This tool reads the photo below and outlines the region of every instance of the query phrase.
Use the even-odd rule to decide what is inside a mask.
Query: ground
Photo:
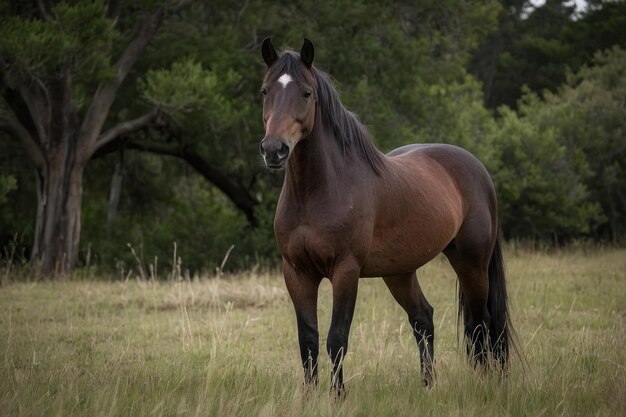
[[[456,334],[455,276],[442,256],[417,272],[424,292],[435,309],[436,385],[431,390],[421,387],[417,349],[404,314],[379,279],[362,279],[350,340],[350,351],[345,361],[347,398],[337,403],[328,394],[330,365],[325,355],[320,365],[321,384],[315,391],[303,390],[294,313],[279,273],[253,271],[235,276],[208,277],[192,280],[163,277],[159,283],[137,279],[132,275],[117,280],[89,275],[59,282],[15,282],[9,269],[2,272],[0,292],[0,416],[335,416],[419,415],[432,416],[619,416],[626,411],[626,249],[576,248],[560,251],[530,251],[509,244],[505,249],[511,309],[523,359],[514,356],[511,372],[507,379],[484,375],[468,366]],[[319,302],[321,346],[325,344],[331,309],[330,284],[323,281]]]

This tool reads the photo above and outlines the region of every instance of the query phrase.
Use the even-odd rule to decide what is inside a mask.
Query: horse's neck
[[[354,164],[350,157],[345,155],[338,142],[329,132],[324,131],[322,127],[316,125],[310,136],[304,139],[296,146],[288,163],[285,179],[284,190],[291,197],[303,203],[309,195],[315,194],[317,198],[324,195],[333,196],[341,190],[349,191],[355,180],[359,180],[361,178],[353,172],[361,164]]]
[[[319,189],[330,182],[332,183],[335,172],[332,161],[325,158],[325,154],[329,151],[327,144],[323,142],[323,138],[313,134],[299,142],[295,148],[288,162],[285,179],[285,190],[300,200],[308,192]]]

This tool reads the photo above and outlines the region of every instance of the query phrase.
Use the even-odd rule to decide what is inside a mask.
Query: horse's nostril
[[[265,156],[265,150],[263,144],[264,146],[264,140],[262,140],[260,144],[260,152],[262,156]]]
[[[278,153],[281,158],[288,156],[289,152],[289,147],[283,142],[281,147]]]

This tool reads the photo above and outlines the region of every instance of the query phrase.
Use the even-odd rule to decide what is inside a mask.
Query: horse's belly
[[[370,251],[366,260],[362,267],[361,272],[361,277],[375,277],[406,274],[411,273],[431,260],[444,249],[446,245],[431,246],[427,248],[412,245],[408,241],[406,246],[400,247],[396,247]]]
[[[431,260],[445,249],[457,232],[460,224],[455,214],[445,212],[426,221],[424,217],[416,217],[408,218],[397,227],[389,228],[382,227],[380,231],[374,233],[369,253],[362,267],[361,276],[374,277],[411,273]]]

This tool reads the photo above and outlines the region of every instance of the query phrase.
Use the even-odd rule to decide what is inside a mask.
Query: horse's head
[[[315,78],[312,71],[312,65],[314,54],[313,44],[306,38],[299,55],[288,51],[278,55],[269,38],[265,38],[262,47],[262,56],[268,68],[261,90],[264,97],[263,118],[265,129],[265,136],[261,142],[260,151],[268,168],[277,169],[284,167],[294,148],[300,140],[308,136],[312,131],[315,121],[317,95]]]

